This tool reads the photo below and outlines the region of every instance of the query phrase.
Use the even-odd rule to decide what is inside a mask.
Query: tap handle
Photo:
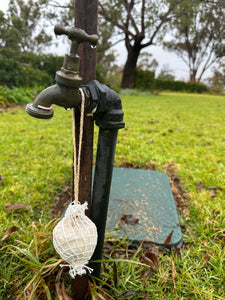
[[[90,35],[88,34],[83,30],[79,28],[74,27],[66,28],[63,26],[59,25],[55,25],[54,31],[56,35],[62,35],[64,34],[68,36],[68,37],[71,41],[75,41],[78,43],[89,42],[92,46],[96,46],[97,45],[98,37],[96,34]]]

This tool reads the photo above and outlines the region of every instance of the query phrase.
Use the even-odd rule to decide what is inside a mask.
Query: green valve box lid
[[[142,241],[152,242],[159,245],[163,245],[167,237],[173,232],[171,240],[168,246],[172,244],[179,246],[182,242],[182,236],[176,208],[168,177],[165,173],[155,171],[135,169],[114,168],[113,173],[109,204],[106,228],[106,232],[115,232],[115,237],[122,238],[126,236],[131,240],[135,242]]]

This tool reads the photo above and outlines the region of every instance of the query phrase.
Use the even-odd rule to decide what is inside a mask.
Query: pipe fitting
[[[81,86],[84,91],[86,95],[87,103],[86,113],[92,113],[95,121],[96,121],[96,125],[104,129],[119,129],[124,128],[125,124],[123,117],[124,113],[122,109],[122,103],[120,98],[118,94],[114,90],[110,89],[108,85],[99,83],[97,80],[94,80],[89,83]],[[89,90],[87,91],[84,90]]]

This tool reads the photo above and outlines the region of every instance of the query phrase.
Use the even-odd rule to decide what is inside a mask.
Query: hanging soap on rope
[[[78,199],[79,195],[79,185],[80,165],[82,142],[84,119],[84,107],[85,97],[81,88],[80,91],[82,98],[81,107],[80,130],[78,157],[76,155],[76,146],[75,129],[73,125],[74,164],[74,200],[67,208],[65,215],[55,227],[53,230],[53,244],[57,252],[68,264],[60,266],[69,266],[70,270],[69,273],[73,279],[77,275],[84,275],[88,269],[89,273],[93,270],[88,267],[88,263],[95,249],[97,242],[97,230],[95,224],[85,215],[85,211],[87,208],[87,202],[80,204]]]

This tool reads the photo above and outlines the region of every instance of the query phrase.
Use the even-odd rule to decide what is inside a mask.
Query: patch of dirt
[[[8,104],[4,104],[6,105],[4,106],[0,104],[0,112],[2,111],[6,112],[17,109],[22,108],[24,108],[24,105],[20,105],[15,103],[6,103]]]
[[[188,197],[187,197],[185,192],[182,188],[182,186],[179,177],[176,172],[176,166],[174,163],[170,162],[170,163],[164,165],[163,168],[168,176],[170,182],[171,188],[174,198],[178,212],[185,215],[185,217],[188,213]],[[60,191],[59,192],[56,197],[56,201],[53,207],[52,208],[52,214],[53,218],[57,218],[60,217],[63,212],[70,202],[72,198],[72,186],[66,186],[64,190]],[[152,170],[156,170],[157,166],[156,165],[149,162],[146,163],[146,168],[143,169]],[[121,167],[126,168],[130,168],[134,167],[132,163],[125,161],[121,164]]]
[[[178,212],[183,213],[181,214],[187,215],[188,213],[189,200],[185,191],[183,190],[181,182],[179,177],[176,172],[176,165],[173,163],[171,162],[163,166],[164,169],[169,178],[170,183],[172,192],[174,197],[175,202]]]

